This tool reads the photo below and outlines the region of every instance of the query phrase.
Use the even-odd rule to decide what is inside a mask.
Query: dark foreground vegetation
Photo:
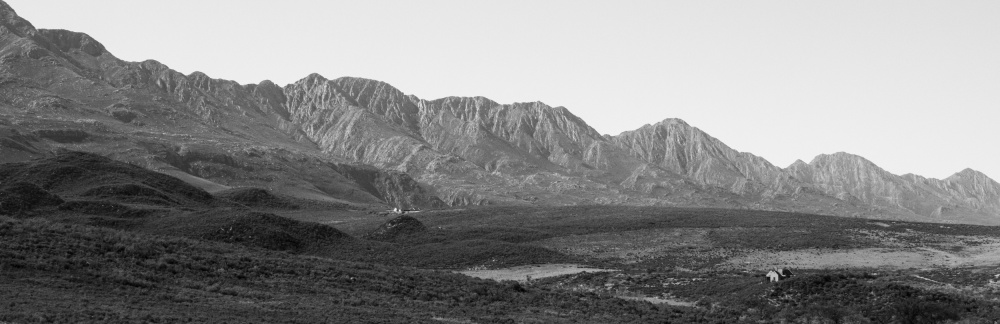
[[[0,240],[0,323],[51,323],[182,322],[277,323],[354,322],[401,323],[430,322],[481,323],[771,323],[930,323],[945,322],[990,323],[999,318],[996,289],[986,288],[974,294],[923,287],[908,274],[810,270],[776,284],[763,283],[759,273],[713,269],[707,249],[760,249],[780,251],[808,248],[833,249],[870,246],[869,238],[850,234],[859,231],[899,232],[898,240],[921,240],[925,237],[911,234],[998,236],[995,227],[907,223],[760,211],[596,206],[554,207],[496,207],[432,211],[392,218],[365,210],[346,218],[348,233],[327,225],[284,217],[280,214],[319,215],[347,205],[309,203],[253,188],[239,188],[212,194],[165,175],[90,154],[68,152],[46,159],[0,166],[0,215]],[[620,235],[651,229],[694,229],[704,234],[704,247],[680,248],[678,253],[634,263],[556,252],[537,242],[560,237],[609,233]],[[471,268],[493,268],[542,263],[586,263],[621,271],[578,274],[519,283],[475,279],[446,270]],[[921,280],[969,285],[995,280],[996,268],[925,273]],[[675,298],[691,303],[680,307],[623,299],[622,296]]]
[[[730,323],[734,322],[857,323],[934,323],[946,320],[989,323],[1000,316],[997,304],[893,283],[865,273],[822,272],[804,274],[776,284],[761,283],[758,277],[735,274],[704,279],[681,294],[701,297],[696,307],[673,307],[619,299],[598,290],[576,293],[565,287],[582,284],[603,286],[613,274],[582,274],[567,278],[541,280],[529,285],[476,279],[445,272],[344,261],[251,248],[245,246],[135,233],[35,219],[0,218],[0,291],[1,321],[17,323],[34,322],[188,322],[275,323],[364,322],[397,323],[430,322],[440,319],[489,323],[526,322],[590,322],[595,323],[686,322]],[[684,275],[668,274],[620,274],[631,278],[617,281],[629,287],[656,286],[678,281]]]
[[[37,219],[24,220],[0,217],[0,303],[5,311],[0,314],[0,322],[193,322],[270,323],[363,322],[396,323],[431,322],[436,318],[492,323],[521,322],[527,321],[617,323],[684,321],[700,314],[588,293],[570,293],[543,288],[525,287],[515,282],[495,282],[444,272],[343,261],[249,248],[236,245],[133,233],[95,227],[58,223]]]
[[[812,270],[777,283],[762,282],[760,275],[736,272],[693,273],[689,272],[637,273],[588,273],[538,280],[535,284],[575,291],[590,291],[621,294],[628,291],[648,296],[668,296],[697,301],[694,306],[703,310],[705,318],[721,319],[725,322],[760,323],[782,322],[787,323],[941,323],[946,322],[991,323],[1000,318],[1000,306],[995,302],[964,295],[917,288],[902,283],[907,280],[899,273],[876,274],[849,270]]]

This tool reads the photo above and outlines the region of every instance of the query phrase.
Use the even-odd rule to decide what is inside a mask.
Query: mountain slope
[[[22,161],[63,149],[94,152],[163,172],[212,191],[242,186],[263,187],[298,197],[406,207],[422,206],[496,204],[537,205],[598,204],[658,205],[766,209],[877,218],[925,219],[1000,224],[1000,204],[996,182],[972,170],[944,180],[892,175],[863,159],[835,154],[782,169],[753,154],[736,151],[712,136],[675,118],[613,136],[602,135],[567,109],[538,102],[502,104],[480,97],[449,97],[433,100],[420,99],[382,81],[349,77],[327,79],[315,73],[283,87],[268,81],[245,85],[196,72],[186,76],[156,61],[125,62],[87,34],[61,30],[36,29],[4,3],[0,8],[0,147],[4,162]]]
[[[60,148],[94,152],[170,174],[207,189],[224,189],[230,186],[270,187],[297,196],[328,200],[346,200],[366,204],[370,203],[432,206],[442,204],[407,175],[396,172],[373,177],[369,169],[349,167],[356,162],[333,157],[316,150],[316,145],[292,126],[282,90],[268,82],[248,87],[231,81],[212,79],[199,72],[186,76],[152,60],[138,63],[121,61],[85,34],[61,30],[37,30],[4,3],[0,8],[0,68],[0,127],[4,135],[0,145],[4,162],[14,162],[45,156]],[[375,178],[393,180],[377,185],[356,181]],[[359,175],[343,174],[355,170],[362,170]]]
[[[903,212],[930,218],[939,221],[954,221],[995,224],[1000,213],[1000,200],[998,184],[981,173],[971,170],[965,170],[944,180],[929,179],[911,174],[900,176],[889,173],[863,157],[844,153],[817,156],[810,164],[799,161],[789,167],[787,171],[800,181],[810,184],[825,193],[846,201],[855,201],[882,209],[888,212]]]
[[[700,183],[727,189],[738,194],[759,194],[772,195],[777,192],[788,191],[789,187],[794,184],[781,169],[772,165],[762,158],[748,153],[737,152],[718,140],[679,119],[668,119],[653,125],[647,125],[637,130],[625,132],[612,138],[615,143],[626,148],[638,158],[675,173],[683,175]]]

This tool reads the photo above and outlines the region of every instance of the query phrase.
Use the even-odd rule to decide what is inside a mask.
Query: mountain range
[[[85,33],[37,28],[0,0],[0,162],[18,162],[67,150],[93,152],[170,175],[212,192],[237,187],[261,187],[299,197],[369,206],[428,207],[479,205],[571,205],[604,204],[703,207],[787,211],[869,218],[1000,225],[1000,184],[978,171],[967,169],[941,180],[910,174],[895,176],[860,156],[843,153],[816,156],[811,162],[798,161],[783,169],[758,156],[734,150],[721,141],[679,119],[666,119],[614,136],[600,134],[568,109],[537,102],[501,104],[484,97],[451,97],[429,100],[407,94],[385,82],[353,77],[328,79],[316,73],[283,87],[268,81],[245,85],[195,72],[186,76],[156,61],[128,62],[116,58],[105,46]]]

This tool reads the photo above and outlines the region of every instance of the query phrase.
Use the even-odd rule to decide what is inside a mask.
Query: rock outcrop
[[[410,216],[405,215],[401,215],[386,222],[381,225],[375,230],[368,234],[366,238],[375,240],[392,242],[393,241],[405,239],[409,237],[422,235],[428,232],[427,227],[418,220]]]

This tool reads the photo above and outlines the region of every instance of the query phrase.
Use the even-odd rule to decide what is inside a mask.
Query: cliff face
[[[292,122],[323,150],[355,161],[380,167],[407,170],[408,165],[400,163],[408,158],[423,162],[434,157],[420,151],[428,146],[403,127],[392,124],[396,109],[383,106],[376,107],[382,110],[360,108],[356,99],[351,97],[337,82],[328,80],[318,75],[314,74],[291,85],[285,87],[284,94],[287,99],[286,103]],[[405,122],[401,118],[395,122]]]
[[[433,138],[434,148],[441,151],[464,152],[461,156],[480,161],[482,167],[489,169],[517,168],[518,164],[533,164],[542,168],[562,167],[571,171],[595,168],[583,162],[583,153],[590,145],[601,140],[601,135],[565,108],[553,108],[539,102],[502,105],[482,97],[470,98],[449,97],[432,101],[419,100],[422,115],[421,122],[424,138]],[[463,135],[472,137],[475,141],[463,141]],[[499,156],[488,156],[489,152]]]
[[[882,205],[900,203],[892,197],[898,197],[909,190],[909,186],[903,179],[884,170],[862,157],[843,153],[817,156],[810,164],[794,164],[787,170],[798,179],[811,184],[817,188],[842,200],[855,199],[871,204]]]
[[[0,141],[4,161],[21,160],[63,148],[96,152],[184,177],[207,188],[252,185],[313,197],[402,206],[501,204],[626,204],[768,209],[854,216],[988,223],[1000,223],[1000,185],[982,174],[968,169],[944,180],[892,175],[863,158],[841,153],[823,156],[782,169],[753,154],[736,151],[710,135],[677,119],[669,119],[615,136],[602,135],[567,109],[538,102],[502,104],[480,97],[448,97],[430,101],[409,95],[385,82],[353,77],[327,79],[315,73],[283,87],[268,81],[245,85],[196,72],[185,76],[156,61],[124,62],[87,34],[61,30],[38,30],[0,1]],[[59,142],[54,134],[72,134],[72,140]]]
[[[668,171],[682,175],[706,185],[723,188],[738,194],[772,196],[778,193],[789,191],[798,184],[781,170],[760,157],[747,153],[737,152],[718,140],[679,119],[668,119],[653,125],[647,125],[637,130],[625,132],[612,138],[613,142],[645,162],[655,165]]]
[[[942,181],[936,181],[935,183],[940,190],[949,192],[957,200],[962,200],[970,204],[973,208],[980,209],[987,209],[1000,210],[1000,184],[980,172],[970,169],[966,169],[949,177]]]

